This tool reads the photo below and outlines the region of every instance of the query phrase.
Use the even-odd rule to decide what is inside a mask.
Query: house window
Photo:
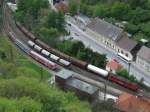
[[[128,53],[124,54],[128,57]]]

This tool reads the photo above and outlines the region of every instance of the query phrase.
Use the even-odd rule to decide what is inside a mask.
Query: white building
[[[145,70],[149,72],[150,72],[150,48],[143,46],[137,54],[136,63],[139,65]]]

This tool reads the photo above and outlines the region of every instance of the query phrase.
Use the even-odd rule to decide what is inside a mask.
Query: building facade
[[[148,72],[150,72],[150,48],[143,46],[139,51],[137,54],[136,63],[142,67],[142,68]]]
[[[85,31],[89,36],[90,34],[91,39],[99,44],[103,44],[103,45],[108,47],[112,49],[117,53],[121,53],[122,54],[128,58],[133,59],[132,51],[137,44],[136,42],[128,38],[127,33],[122,30],[124,29],[119,28],[114,25],[103,20],[98,18],[96,18],[92,20],[91,21],[87,26]]]

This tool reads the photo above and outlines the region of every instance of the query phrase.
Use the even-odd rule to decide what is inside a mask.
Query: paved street
[[[69,26],[68,24],[67,29],[70,31],[71,35],[70,37],[74,37],[72,38],[82,41],[84,44],[92,49],[94,50],[92,51],[96,51],[102,54],[107,54],[108,59],[117,59],[127,70],[129,66],[128,65],[128,64],[121,60],[117,58],[117,55],[112,49],[105,46],[101,44],[99,44],[93,40],[91,40],[91,38],[74,24],[73,23],[72,21],[74,20],[69,21],[71,20],[67,19],[67,22],[71,24],[71,26]],[[137,79],[141,80],[139,79],[144,78],[146,84],[149,85],[150,85],[150,78],[149,74],[144,72],[144,71],[140,69],[135,66],[135,62],[132,62],[130,69],[130,73],[137,77]]]

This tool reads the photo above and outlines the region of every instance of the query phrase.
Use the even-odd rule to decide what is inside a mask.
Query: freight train
[[[58,60],[66,64],[67,67],[71,65],[70,64],[74,65],[85,70],[92,72],[95,74],[100,76],[110,81],[120,85],[124,87],[134,91],[138,91],[139,88],[137,84],[132,83],[113,74],[108,72],[108,71],[101,69],[95,66],[82,61],[75,58],[67,55],[53,48],[52,48],[38,39],[31,33],[25,28],[24,27],[19,24],[21,23],[16,22],[17,27],[29,38],[28,45],[43,55],[55,61],[59,61]]]
[[[19,40],[20,39],[15,38],[14,34],[11,32],[9,32],[8,35],[11,40],[12,41],[23,51],[26,53],[35,60],[37,61],[48,68],[52,70],[56,70],[58,68],[56,64],[55,63],[51,61],[39,54],[32,50]]]

